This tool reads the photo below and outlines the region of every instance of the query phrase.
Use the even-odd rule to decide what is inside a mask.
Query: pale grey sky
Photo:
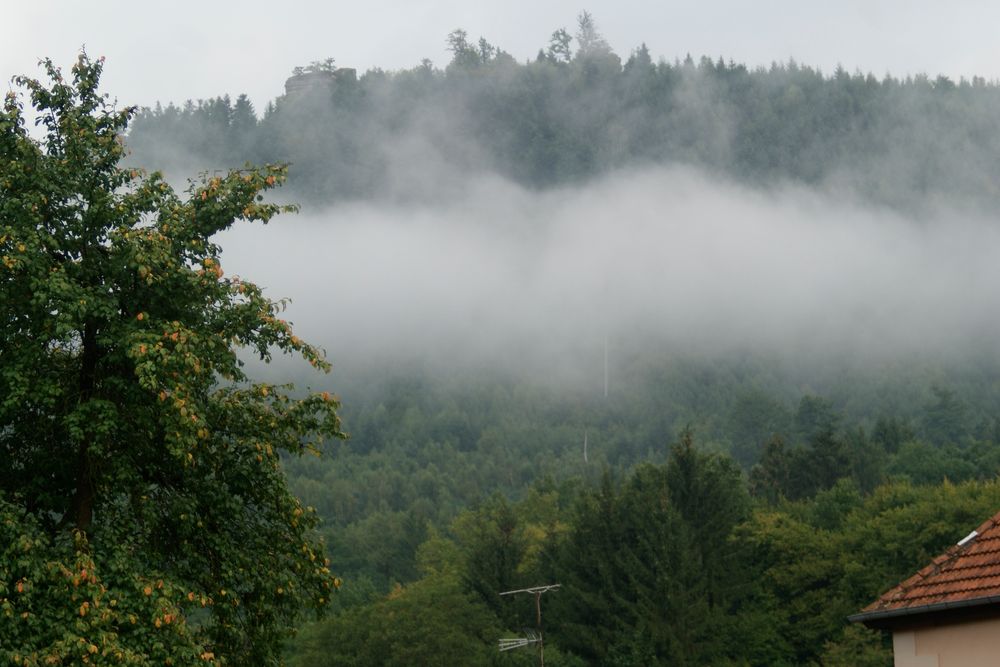
[[[920,73],[1000,79],[1000,45],[995,34],[1000,21],[1000,3],[976,0],[930,1],[922,0],[842,0],[836,3],[799,0],[614,0],[511,0],[487,3],[453,0],[386,0],[311,2],[303,0],[222,2],[181,0],[153,3],[118,0],[83,2],[76,0],[4,0],[2,13],[6,30],[0,45],[0,73],[5,87],[13,74],[38,74],[37,59],[48,56],[68,68],[82,44],[92,56],[107,56],[104,88],[123,103],[142,105],[246,92],[259,108],[283,91],[283,82],[293,67],[332,56],[342,67],[395,69],[416,66],[425,56],[439,66],[446,65],[445,36],[461,26],[474,38],[482,36],[521,60],[533,57],[555,29],[565,27],[573,33],[578,12],[589,9],[611,46],[623,57],[644,41],[656,58],[709,55],[760,66],[791,57],[829,72],[839,63],[849,69],[901,75]]]

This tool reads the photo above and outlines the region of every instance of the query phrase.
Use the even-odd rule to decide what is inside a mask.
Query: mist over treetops
[[[742,183],[769,187],[789,182],[856,194],[874,202],[912,211],[943,198],[973,205],[991,204],[997,196],[994,176],[1000,168],[1000,121],[995,113],[1000,87],[977,76],[957,80],[919,75],[901,79],[839,68],[829,74],[793,60],[764,66],[689,55],[655,62],[645,43],[623,56],[613,52],[590,18],[573,35],[557,29],[532,61],[518,62],[500,47],[456,29],[447,37],[453,58],[443,69],[426,60],[411,69],[397,71],[369,70],[359,75],[331,59],[306,66],[329,74],[276,99],[258,112],[244,95],[142,109],[128,137],[134,162],[210,169],[245,161],[290,161],[294,166],[289,183],[296,196],[320,203],[359,198],[432,199],[453,195],[471,174],[495,174],[534,190],[582,183],[622,168],[674,164],[694,166]]]

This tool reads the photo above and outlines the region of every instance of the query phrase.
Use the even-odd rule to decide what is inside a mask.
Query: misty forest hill
[[[851,298],[807,293],[812,315],[762,310],[790,335],[774,346],[713,348],[715,331],[698,331],[703,346],[683,346],[611,330],[610,383],[603,385],[596,348],[549,363],[587,368],[561,376],[541,363],[533,372],[491,359],[463,366],[444,356],[421,355],[419,343],[394,357],[343,346],[330,352],[337,369],[326,388],[340,392],[350,441],[330,443],[324,457],[284,461],[295,494],[319,511],[330,557],[345,582],[330,617],[306,629],[288,653],[293,665],[427,664],[532,665],[533,655],[496,652],[496,638],[517,634],[534,612],[497,597],[500,590],[559,581],[565,588],[546,599],[546,661],[550,664],[891,665],[887,641],[843,619],[1000,508],[1000,354],[986,329],[981,347],[962,346],[963,335],[934,339],[931,329],[992,322],[988,300],[963,299],[960,288],[931,303],[921,298],[957,267],[982,280],[982,265],[948,259],[941,274],[925,271],[925,229],[912,220],[938,209],[988,211],[1000,202],[1000,85],[982,80],[821,72],[793,61],[756,68],[709,58],[655,62],[644,44],[624,58],[613,52],[584,13],[575,37],[559,29],[531,62],[519,63],[501,49],[456,30],[449,37],[453,58],[442,70],[427,62],[407,71],[352,73],[327,61],[305,66],[260,116],[244,95],[142,109],[127,139],[133,163],[179,175],[254,162],[292,162],[289,196],[317,210],[342,202],[422,203],[465,196],[472,176],[499,177],[531,192],[580,186],[571,196],[612,173],[627,181],[645,167],[681,165],[754,191],[787,185],[846,195],[899,213],[914,234],[870,244],[890,275],[897,267],[884,249],[917,248],[907,279],[918,293],[912,338],[931,342],[910,356],[827,344],[859,326]],[[730,314],[701,271],[682,307],[666,308],[669,326],[679,330],[697,307]],[[373,277],[352,263],[354,283],[320,284],[319,290],[358,290],[360,300],[376,300]],[[853,245],[869,244],[866,228],[833,251],[836,277],[852,272]],[[331,208],[329,237],[307,225],[298,246],[354,232]],[[911,326],[893,307],[900,291],[872,289],[871,309]],[[776,254],[781,282],[803,281],[810,259],[788,265]],[[676,274],[643,271],[631,286],[655,291]],[[408,330],[367,332],[389,347],[418,335]],[[735,315],[717,325],[738,341],[750,338]],[[793,319],[816,320],[811,339],[797,340]],[[369,312],[383,329],[408,328],[379,313],[380,301]],[[545,351],[572,347],[543,322],[538,327],[554,340]],[[407,307],[423,308],[418,286],[406,295]],[[872,283],[862,274],[848,289],[864,292]],[[765,293],[749,307],[753,311],[779,296]],[[736,279],[753,285],[751,263]]]
[[[378,197],[418,198],[446,194],[470,173],[496,173],[532,189],[582,182],[623,167],[673,163],[695,166],[753,184],[791,182],[847,189],[878,202],[913,210],[940,196],[988,205],[996,204],[1000,154],[1000,87],[979,77],[955,81],[943,76],[882,77],[839,69],[829,74],[792,61],[759,68],[711,57],[655,62],[644,44],[624,58],[613,52],[592,25],[574,39],[559,30],[533,61],[521,63],[483,39],[474,42],[460,29],[448,36],[453,58],[443,70],[427,62],[405,71],[368,70],[358,78],[326,61],[304,69],[332,74],[316,85],[299,87],[269,103],[260,118],[245,95],[141,109],[128,140],[137,164],[182,168],[224,168],[245,162],[292,162],[291,186],[296,197],[315,202]]]

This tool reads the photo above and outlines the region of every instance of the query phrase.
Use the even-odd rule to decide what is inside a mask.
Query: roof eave
[[[898,620],[902,620],[908,617],[938,613],[947,611],[992,605],[1000,605],[1000,594],[954,601],[942,602],[924,605],[882,610],[875,610],[851,615],[846,618],[852,622],[859,622],[871,626],[876,626],[886,624],[894,624]]]

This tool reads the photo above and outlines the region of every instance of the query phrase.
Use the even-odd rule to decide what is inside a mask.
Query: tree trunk
[[[86,434],[79,444],[77,456],[77,482],[75,492],[67,518],[73,521],[76,528],[80,531],[86,533],[92,523],[94,502],[96,493],[93,466],[90,454],[90,439]],[[96,328],[91,320],[85,326],[82,337],[82,350],[79,383],[79,404],[82,405],[91,400],[94,394],[98,356]]]

